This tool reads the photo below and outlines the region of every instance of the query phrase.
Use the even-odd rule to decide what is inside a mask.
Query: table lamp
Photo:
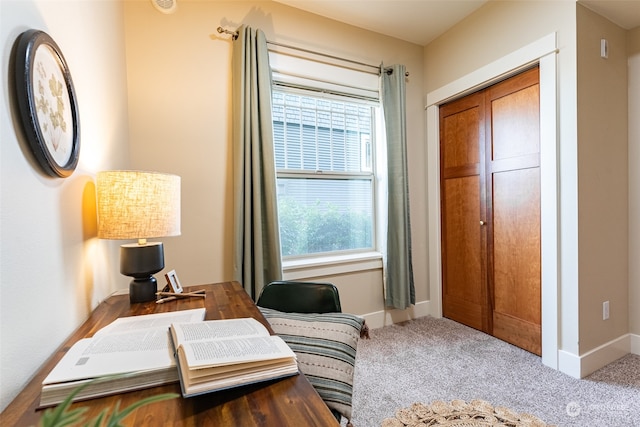
[[[104,171],[98,173],[96,181],[97,197],[98,237],[105,239],[137,239],[138,243],[122,244],[120,250],[120,272],[124,275],[133,277],[129,287],[130,302],[135,303],[155,300],[158,287],[156,278],[152,275],[164,269],[164,254],[162,242],[148,242],[146,239],[180,235],[180,176],[154,172],[132,171]]]

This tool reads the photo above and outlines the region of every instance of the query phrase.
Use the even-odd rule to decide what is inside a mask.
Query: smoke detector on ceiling
[[[159,11],[163,13],[168,14],[175,12],[175,11],[177,7],[177,0],[151,0],[152,3],[155,8]]]

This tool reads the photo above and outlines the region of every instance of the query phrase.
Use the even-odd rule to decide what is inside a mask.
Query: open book
[[[92,338],[82,339],[75,343],[43,381],[40,406],[49,406],[62,402],[74,389],[83,384],[90,383],[73,400],[81,400],[161,385],[178,381],[178,377],[173,349],[170,343],[169,326],[176,322],[202,322],[205,315],[205,308],[119,318],[94,334]]]
[[[266,328],[254,318],[240,318],[188,323],[176,323],[171,326],[171,336],[176,349],[177,360],[183,396],[188,397],[219,390],[294,375],[299,373],[295,354],[279,336],[271,336]]]

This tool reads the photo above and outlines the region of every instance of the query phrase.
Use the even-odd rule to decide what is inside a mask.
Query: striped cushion
[[[325,402],[329,408],[333,409],[349,420],[351,419],[353,374],[355,364],[357,344],[363,325],[364,320],[357,316],[344,313],[310,314],[286,313],[264,308],[259,308],[270,324],[275,333],[283,338],[296,354],[299,368],[308,379]]]

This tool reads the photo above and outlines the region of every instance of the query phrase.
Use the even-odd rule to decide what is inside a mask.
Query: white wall
[[[606,343],[626,335],[629,330],[628,297],[629,293],[628,268],[628,123],[627,119],[628,101],[626,31],[578,3],[577,8],[578,120],[578,166],[579,182],[578,189],[579,211],[579,294],[580,354],[584,354]],[[603,38],[608,41],[609,53],[607,60],[600,56],[600,45]],[[604,301],[609,301],[610,319],[603,320],[602,307]]]
[[[127,115],[122,6],[119,1],[43,0],[3,0],[0,4],[0,39],[2,43],[2,104],[0,108],[1,137],[0,174],[1,191],[0,206],[0,409],[4,409],[40,366],[86,317],[98,302],[119,286],[113,279],[117,268],[109,261],[117,258],[117,247],[110,242],[95,240],[95,210],[93,178],[97,170],[125,166],[128,158]],[[80,159],[76,171],[66,179],[45,176],[35,162],[21,133],[14,102],[10,63],[12,45],[20,33],[31,28],[44,30],[56,41],[68,63],[78,100],[81,131]]]
[[[636,354],[640,354],[640,262],[640,209],[640,157],[640,112],[640,26],[628,32],[627,39],[629,85],[628,86],[629,117],[628,152],[629,158],[628,162],[629,180],[629,326],[630,332],[637,337],[634,342]]]

